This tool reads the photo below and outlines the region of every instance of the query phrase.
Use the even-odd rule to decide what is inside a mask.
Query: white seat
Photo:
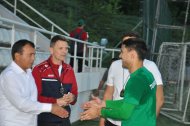
[[[2,42],[9,44],[11,44],[11,31],[6,29],[1,29],[2,35],[3,35],[3,39]]]
[[[0,42],[3,42],[3,37],[2,28],[0,28]]]
[[[11,57],[10,50],[4,49],[6,50],[1,50],[0,52],[1,52],[0,56],[1,55],[0,57],[4,60],[1,60],[1,65],[4,66],[8,66],[6,65],[10,64],[11,60]]]
[[[21,36],[20,37],[20,32],[19,31],[15,31],[15,41],[16,41],[20,40]]]
[[[20,36],[21,38],[19,39],[25,39],[30,40],[29,34],[24,32],[20,32]]]
[[[15,41],[17,41],[21,39],[25,39],[30,40],[29,34],[24,32],[18,31],[16,31],[15,34]]]
[[[2,20],[1,22],[0,20],[0,25],[3,24]],[[0,16],[1,18],[1,14]]]

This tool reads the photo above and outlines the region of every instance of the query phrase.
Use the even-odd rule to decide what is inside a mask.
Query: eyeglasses
[[[124,89],[122,89],[120,93],[120,97],[124,97]]]

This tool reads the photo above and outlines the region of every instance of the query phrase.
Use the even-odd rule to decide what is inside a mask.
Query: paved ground
[[[190,125],[187,125],[179,123],[168,118],[162,115],[160,115],[157,121],[157,126],[190,126]],[[72,124],[72,126],[98,126],[98,120],[96,119],[97,120],[85,121],[78,121]]]

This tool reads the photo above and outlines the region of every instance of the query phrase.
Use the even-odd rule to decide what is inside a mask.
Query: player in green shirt
[[[105,118],[112,118],[116,120],[121,120],[122,122],[122,126],[139,126],[143,125],[148,126],[156,126],[156,83],[152,74],[144,67],[143,66],[143,61],[145,57],[147,50],[146,45],[143,40],[141,40],[136,38],[132,38],[124,41],[121,48],[121,52],[120,57],[122,60],[122,65],[129,70],[130,74],[129,80],[127,81],[126,85],[120,95],[124,95],[124,99],[115,101],[110,100],[106,101],[99,101],[101,100],[97,98],[96,99],[85,104],[84,105],[84,109],[88,109],[82,113],[81,114],[81,120],[87,120],[95,118],[99,116],[101,116]]]

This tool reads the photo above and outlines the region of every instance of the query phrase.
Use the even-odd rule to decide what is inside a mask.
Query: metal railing
[[[52,21],[38,11],[26,2],[23,0],[14,0],[14,5],[7,0],[3,0],[4,4],[5,3],[14,9],[14,14],[17,15],[17,12],[24,16],[25,17],[33,23],[39,27],[43,29],[45,29],[45,28],[35,21],[22,11],[18,9],[17,5],[18,3],[19,2],[26,6],[27,7],[31,10],[36,14],[42,18],[46,21],[51,25],[51,32],[54,32],[55,29],[53,28],[56,28],[63,33],[63,34],[68,36],[70,34],[57,25]]]
[[[58,34],[54,32],[54,28],[56,28],[62,32],[60,33],[63,33],[67,39],[76,41],[75,48],[75,52],[73,56],[70,57],[74,57],[74,69],[76,68],[75,61],[76,63],[77,59],[83,58],[83,66],[86,65],[85,64],[85,60],[88,60],[89,64],[88,67],[92,67],[93,65],[93,61],[96,60],[96,62],[95,66],[98,67],[96,66],[102,67],[102,56],[103,51],[111,52],[112,56],[113,59],[116,50],[117,53],[120,50],[114,49],[102,49],[105,47],[101,47],[95,46],[90,43],[86,44],[86,43],[86,42],[78,40],[68,37],[66,37],[70,34],[68,33],[61,28],[46,17],[30,5],[26,2],[23,0],[14,0],[14,4],[9,2],[8,0],[3,0],[4,4],[5,3],[14,9],[14,14],[17,15],[17,13],[21,14],[37,26],[37,27],[26,25],[28,24],[24,24],[17,22],[13,21],[13,22],[7,19],[3,18],[2,17],[2,21],[6,21],[10,23],[11,22],[13,23],[11,33],[11,44],[12,46],[15,40],[15,27],[16,25],[21,26],[24,28],[29,28],[33,30],[33,40],[36,45],[37,41],[37,32],[46,33],[44,34],[49,34],[52,36],[56,34]],[[30,17],[18,8],[18,2],[22,3],[24,5],[34,12],[46,21],[51,24],[52,27],[51,32],[49,31],[45,28],[35,21]],[[84,53],[83,57],[77,57],[76,52],[77,48],[76,50],[77,43],[81,43],[80,42],[85,44],[90,48],[89,49],[89,56],[93,56],[92,54],[95,52],[97,53],[98,58],[96,57],[94,58],[90,57],[86,57],[86,48],[84,48]],[[83,72],[84,71],[84,67],[83,68]],[[89,47],[89,46],[93,46],[91,47]],[[94,51],[95,50],[96,50],[98,51]],[[37,28],[38,27],[40,28]]]
[[[69,56],[74,58],[74,66],[73,68],[76,73],[76,69],[75,62],[78,60],[76,59],[82,58],[83,60],[83,71],[85,71],[85,64],[84,64],[87,59],[89,63],[89,65],[87,66],[92,72],[94,66],[96,69],[97,70],[102,67],[102,56],[104,51],[111,52],[112,54],[112,56],[113,58],[115,53],[121,51],[117,49],[107,49],[107,48],[84,41],[69,37],[70,36],[60,35],[62,36],[69,40],[75,41],[75,45],[74,54],[73,56]],[[15,41],[15,35],[16,37],[15,31],[18,29],[29,30],[33,32],[33,41],[35,44],[36,45],[38,43],[37,38],[38,34],[37,33],[39,32],[43,34],[43,33],[51,35],[51,36],[58,35],[58,33],[52,32],[49,31],[44,29],[32,26],[8,19],[6,18],[0,17],[0,21],[4,24],[8,25],[8,26],[11,30],[11,48]],[[83,57],[81,57],[77,56],[77,43],[82,43],[86,45],[84,49],[84,53]],[[87,47],[89,51],[88,53],[88,57],[85,56],[87,55],[86,53]],[[93,54],[97,53],[96,54],[96,55]],[[95,60],[95,65],[94,63]]]

